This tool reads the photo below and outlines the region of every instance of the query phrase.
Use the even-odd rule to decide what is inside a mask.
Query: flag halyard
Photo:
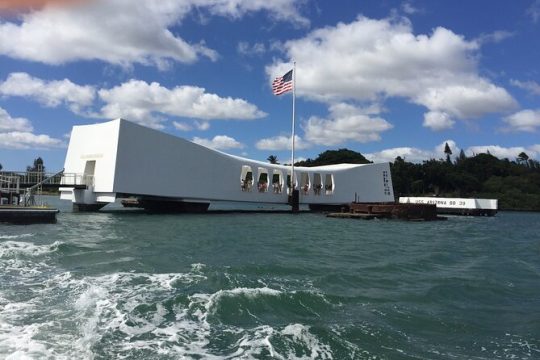
[[[272,84],[272,88],[273,94],[278,96],[289,91],[293,90],[293,70],[291,70],[284,75],[280,77],[275,78],[275,79]]]

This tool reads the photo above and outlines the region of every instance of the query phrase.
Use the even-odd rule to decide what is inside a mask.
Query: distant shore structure
[[[64,166],[66,173],[81,174],[86,184],[86,189],[60,187],[61,199],[71,200],[75,211],[94,211],[118,199],[135,198],[144,208],[171,211],[205,211],[211,201],[223,201],[277,204],[287,204],[293,189],[290,183],[291,171],[289,166],[262,162],[232,155],[205,147],[184,139],[136,124],[123,119],[90,125],[73,126]],[[326,206],[338,206],[349,203],[354,200],[369,203],[394,202],[394,197],[389,163],[373,164],[343,164],[314,167],[294,167],[294,188],[299,190],[299,203],[320,208]]]
[[[437,206],[437,213],[440,214],[458,215],[479,216],[494,216],[498,210],[498,200],[496,199],[455,198],[428,197],[399,197],[399,203],[422,204],[433,204]]]

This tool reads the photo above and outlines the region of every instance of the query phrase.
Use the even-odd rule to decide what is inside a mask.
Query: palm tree
[[[267,159],[271,164],[278,164],[278,160],[277,156],[273,155],[269,155]]]

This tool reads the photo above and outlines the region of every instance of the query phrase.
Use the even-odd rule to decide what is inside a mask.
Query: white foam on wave
[[[172,322],[166,319],[171,310],[164,305],[165,301],[170,300],[176,288],[181,284],[187,285],[207,278],[202,275],[189,273],[148,274],[144,273],[118,273],[94,278],[87,278],[80,280],[84,289],[74,303],[81,321],[80,332],[81,337],[76,344],[80,351],[90,354],[93,346],[102,340],[103,335],[120,332],[125,336],[113,344],[99,344],[106,347],[109,352],[129,357],[135,352],[144,352],[155,353],[157,347],[160,352],[182,355],[188,353],[202,353],[202,349],[208,343],[207,336],[208,327],[200,323],[198,318],[191,319],[186,308],[182,309],[180,305],[176,305],[174,311],[176,321]],[[138,311],[138,307],[143,305],[149,308],[144,312]]]
[[[26,359],[51,359],[55,358],[54,352],[49,349],[45,344],[33,338],[41,332],[41,324],[34,324],[23,326],[12,326],[1,321],[0,326],[0,354],[6,354],[5,360]]]
[[[36,312],[36,306],[30,302],[12,302],[0,296],[0,357],[7,359],[48,358],[52,358],[53,354],[46,345],[39,341],[33,338],[40,333],[43,326],[46,326],[50,323],[34,324],[24,325],[20,324],[25,316]]]
[[[214,313],[217,305],[222,298],[231,297],[236,297],[240,296],[245,297],[250,299],[254,299],[263,296],[279,296],[283,294],[283,292],[279,290],[272,289],[267,287],[257,288],[251,288],[241,287],[228,290],[220,290],[213,294],[207,297],[202,294],[201,298],[207,298],[205,307],[208,313]]]
[[[193,263],[195,264],[191,264],[191,271],[193,272],[197,272],[199,273],[205,270],[206,265],[201,263]]]
[[[333,354],[329,345],[321,343],[317,336],[310,332],[310,327],[302,324],[290,324],[282,328],[275,328],[268,325],[263,325],[245,333],[236,343],[237,351],[229,356],[231,358],[250,359],[266,355],[276,359],[293,359],[297,360],[318,359],[333,359]]]
[[[0,258],[6,258],[22,256],[39,256],[56,251],[59,248],[57,247],[63,243],[58,240],[51,244],[39,245],[30,242],[8,241],[0,242]]]
[[[244,359],[252,358],[256,356],[261,356],[265,349],[272,358],[281,359],[285,359],[282,355],[276,352],[270,340],[275,332],[274,328],[268,325],[264,325],[256,328],[249,332],[244,334],[236,343],[237,350],[232,354],[228,356],[231,358],[246,358]]]
[[[35,235],[32,233],[24,233],[26,234],[8,235],[0,235],[0,240],[5,239],[16,239],[21,238],[32,237]]]
[[[253,329],[230,329],[234,332],[241,334],[241,336],[235,345],[236,351],[226,356],[228,358],[251,359],[255,357],[268,355],[273,358],[280,359],[332,359],[333,355],[330,346],[320,342],[316,335],[310,333],[310,327],[300,324],[290,324],[281,329],[266,325],[259,326]],[[266,287],[252,288],[241,287],[228,290],[220,290],[212,294],[195,294],[190,297],[192,308],[198,308],[192,313],[199,317],[200,322],[208,325],[207,316],[215,313],[221,299],[235,297],[244,297],[252,300],[264,297],[278,297],[287,294],[293,294],[297,291],[292,291],[287,293],[283,290],[277,290]],[[297,354],[298,347],[304,350],[302,355]],[[285,344],[285,348],[273,344]]]
[[[98,342],[101,338],[100,328],[99,324],[101,315],[104,309],[111,309],[113,305],[108,298],[108,292],[102,287],[94,285],[90,285],[86,291],[81,294],[75,302],[74,306],[78,311],[77,315],[81,324],[79,327],[80,337],[75,341],[75,346],[80,354],[84,355],[85,359],[93,357],[92,346]]]
[[[70,272],[49,275],[48,279],[41,281],[43,276],[25,280],[21,291],[25,291],[24,300],[16,303],[8,299],[13,296],[0,291],[0,358],[4,358],[10,354],[10,358],[16,359],[37,358],[51,359],[94,358],[94,346],[102,341],[103,335],[118,331],[125,334],[125,340],[113,345],[112,354],[121,354],[123,348],[128,354],[138,335],[150,334],[164,324],[168,311],[161,302],[168,299],[175,288],[181,284],[189,284],[205,278],[202,274],[179,273],[161,274],[119,273],[93,277],[85,277],[81,278]],[[28,254],[45,253],[50,250],[50,245],[44,247],[31,244],[7,244],[4,248]],[[135,308],[142,304],[155,304],[157,311],[151,311],[147,318],[136,313]],[[176,329],[167,329],[156,332],[156,337],[170,337],[182,330],[181,326]],[[143,341],[145,348],[155,350],[156,340]],[[16,278],[20,280],[24,278],[19,270]],[[36,266],[37,262],[29,262],[25,266]],[[9,262],[0,258],[0,262],[5,264]],[[197,324],[193,324],[193,329],[198,328]]]
[[[8,241],[0,242],[0,267],[2,271],[0,275],[9,276],[16,286],[22,284],[28,283],[38,279],[43,272],[51,268],[46,260],[46,256],[55,252],[62,243],[58,241],[51,244],[39,245],[30,242],[14,241],[10,240]],[[7,287],[12,284],[6,283]]]
[[[100,277],[90,281],[93,285],[80,295],[76,303],[81,315],[88,319],[80,328],[82,336],[78,344],[82,351],[90,351],[93,345],[101,341],[103,334],[121,332],[124,336],[114,344],[104,345],[102,341],[99,346],[108,346],[107,352],[128,357],[148,353],[157,353],[183,358],[200,357],[210,359],[219,359],[224,357],[212,353],[208,346],[216,329],[214,324],[208,321],[208,315],[212,313],[223,298],[242,297],[253,299],[268,296],[281,296],[284,292],[266,287],[258,288],[247,288],[243,287],[226,290],[220,290],[211,294],[199,293],[188,296],[171,307],[171,297],[174,291],[174,282],[180,280],[200,281],[198,274],[148,274],[122,273]],[[227,355],[227,358],[250,358],[258,354],[268,353],[277,358],[318,359],[331,359],[332,354],[328,346],[320,343],[316,336],[310,333],[308,328],[297,323],[276,331],[270,326],[266,325],[253,329],[242,329],[231,326],[222,328],[218,331],[228,331],[238,335],[239,339],[232,354]],[[276,350],[272,342],[277,339],[282,343],[286,343],[289,350]],[[293,349],[300,346],[305,350],[303,356],[297,357]],[[142,313],[139,306],[144,306],[146,310]]]
[[[34,290],[35,296],[27,301],[12,305],[0,292],[0,358],[8,354],[16,354],[14,358],[46,358],[63,359],[80,358],[91,359],[98,355],[94,351],[99,349],[101,355],[119,358],[144,357],[157,354],[175,358],[203,358],[208,359],[241,358],[247,359],[260,355],[269,355],[278,359],[329,359],[333,357],[330,348],[319,340],[306,325],[296,324],[274,328],[269,325],[262,325],[255,328],[245,328],[222,324],[214,319],[209,320],[224,299],[239,298],[255,300],[292,294],[284,289],[277,290],[266,286],[257,288],[241,287],[219,290],[213,293],[186,293],[184,289],[206,280],[204,264],[193,264],[187,273],[173,273],[157,274],[125,272],[95,276],[82,276],[68,272],[52,274]],[[229,333],[235,340],[228,355],[226,349],[213,350],[211,344],[216,334]],[[50,251],[51,244],[41,250]],[[303,351],[297,356],[299,347]],[[19,245],[10,247],[17,249]]]
[[[327,345],[320,343],[316,336],[310,333],[309,328],[310,327],[299,324],[292,324],[287,326],[282,330],[281,335],[288,337],[295,343],[304,345],[309,354],[305,354],[311,359],[332,359],[332,353],[331,348]],[[288,354],[290,359],[291,354]]]

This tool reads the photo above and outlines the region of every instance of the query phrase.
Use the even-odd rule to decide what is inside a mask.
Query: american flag
[[[284,75],[280,77],[275,78],[275,79],[272,84],[272,90],[274,95],[280,95],[287,92],[292,90],[293,88],[293,70],[291,70]]]

